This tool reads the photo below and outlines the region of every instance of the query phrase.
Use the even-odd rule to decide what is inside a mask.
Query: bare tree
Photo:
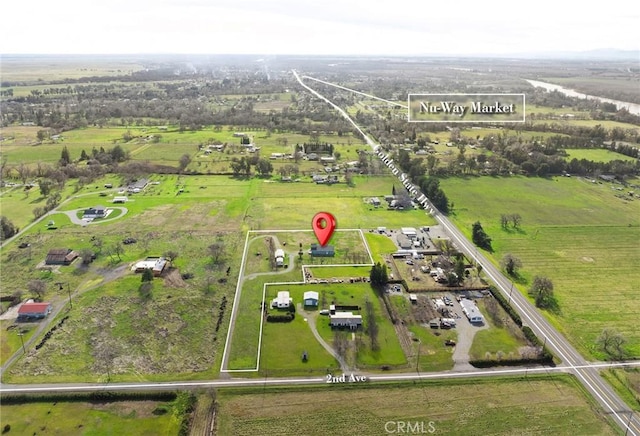
[[[18,176],[21,181],[23,185],[26,184],[27,181],[31,175],[31,170],[25,163],[21,162],[16,169]]]
[[[367,324],[366,330],[370,340],[371,351],[378,351],[380,348],[378,341],[378,337],[379,327],[378,327],[375,315],[375,310],[373,304],[369,299],[365,303],[365,309]]]
[[[337,354],[343,359],[347,358],[346,357],[348,346],[348,341],[346,332],[338,330],[337,329],[334,333],[333,343],[333,347]]]
[[[184,154],[180,157],[179,162],[179,170],[180,172],[184,171],[191,162],[191,158],[189,154]]]
[[[93,262],[94,253],[91,249],[87,248],[85,248],[80,251],[80,256],[82,260],[82,265],[88,265]]]
[[[27,285],[27,289],[38,299],[41,300],[43,297],[46,291],[46,283],[42,280],[38,279],[34,279],[34,280],[29,281]]]
[[[170,262],[172,263],[178,258],[179,254],[177,251],[173,250],[169,250],[164,253],[164,257]]]
[[[522,263],[520,259],[510,253],[506,253],[503,257],[501,261],[502,266],[509,275],[513,276],[517,274],[517,269],[522,267]]]
[[[208,247],[208,252],[212,259],[212,264],[217,265],[221,263],[224,257],[225,251],[225,246],[223,240],[219,239]]]
[[[621,333],[614,329],[609,328],[605,328],[597,339],[596,341],[609,356],[614,359],[622,359],[626,353],[624,346],[626,340]]]

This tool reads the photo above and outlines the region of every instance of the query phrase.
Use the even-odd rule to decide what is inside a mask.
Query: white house
[[[484,323],[484,319],[483,315],[482,315],[474,302],[468,299],[461,299],[460,303],[463,312],[471,323]]]
[[[308,291],[304,293],[304,306],[318,306],[319,296],[318,292],[312,291]]]
[[[275,251],[274,258],[275,256],[276,266],[278,266],[279,267],[284,265],[284,260],[285,254],[283,249],[278,249]]]
[[[330,327],[347,327],[350,329],[354,330],[362,326],[362,315],[355,315],[351,312],[335,312],[335,314],[330,314]]]
[[[273,299],[271,305],[272,308],[287,308],[291,305],[292,301],[292,299],[288,291],[279,291],[276,298]]]

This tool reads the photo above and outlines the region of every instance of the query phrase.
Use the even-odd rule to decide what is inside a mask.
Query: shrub
[[[280,314],[271,314],[267,315],[267,322],[291,322],[295,317],[294,313],[290,312],[286,312],[288,313]]]

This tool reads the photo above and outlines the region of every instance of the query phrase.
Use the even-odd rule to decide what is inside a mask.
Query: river
[[[631,113],[636,115],[640,115],[640,104],[638,104],[627,102],[601,97],[584,94],[571,89],[565,88],[559,85],[533,80],[526,79],[533,87],[541,87],[549,91],[558,91],[570,97],[574,97],[586,99],[594,99],[603,102],[615,104],[618,109],[625,108]]]

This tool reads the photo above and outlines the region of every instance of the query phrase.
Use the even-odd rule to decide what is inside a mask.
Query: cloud
[[[256,0],[107,0],[89,3],[70,0],[35,0],[29,7],[33,12],[26,17],[23,4],[14,1],[3,7],[4,17],[24,17],[24,19],[5,19],[0,30],[0,53],[139,53],[143,52],[206,53],[436,54],[504,53],[557,50],[585,50],[603,48],[637,49],[640,38],[637,23],[639,17],[619,0],[608,0],[606,9],[546,0],[528,4],[491,1],[432,2],[423,0],[396,0],[390,3],[358,0],[332,0],[306,2],[289,0],[260,1]]]

